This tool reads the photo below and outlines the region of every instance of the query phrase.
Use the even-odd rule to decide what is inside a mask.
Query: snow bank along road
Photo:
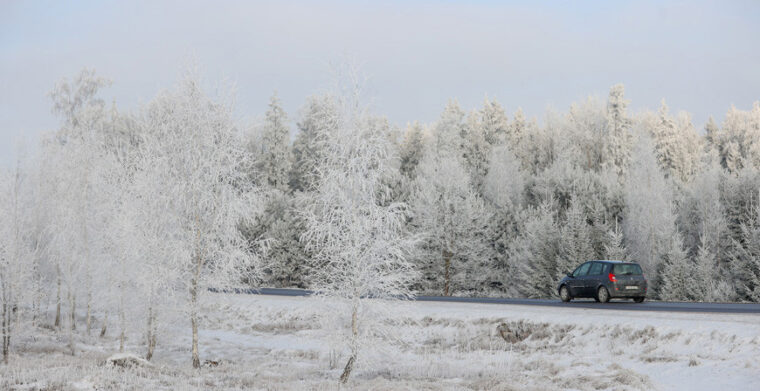
[[[760,304],[738,303],[705,303],[683,302],[653,302],[635,303],[631,301],[616,301],[605,303],[598,303],[592,300],[580,301],[573,301],[565,304],[559,300],[541,299],[488,298],[466,297],[416,296],[416,301],[454,302],[517,305],[564,307],[565,308],[585,308],[615,310],[653,311],[672,312],[730,313],[760,314]],[[263,288],[256,290],[248,290],[244,293],[254,294],[287,296],[310,296],[313,291],[298,289],[285,289]]]

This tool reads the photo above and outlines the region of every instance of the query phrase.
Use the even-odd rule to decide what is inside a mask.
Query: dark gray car
[[[612,298],[630,298],[637,302],[643,302],[646,296],[647,288],[647,281],[639,264],[630,262],[603,260],[597,260],[583,263],[561,280],[558,286],[558,293],[563,302],[567,302],[575,298],[592,298],[600,302],[607,302]]]

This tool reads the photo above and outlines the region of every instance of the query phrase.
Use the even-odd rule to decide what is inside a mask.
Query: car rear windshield
[[[641,275],[642,271],[641,267],[637,264],[618,264],[613,266],[613,274],[628,275]]]

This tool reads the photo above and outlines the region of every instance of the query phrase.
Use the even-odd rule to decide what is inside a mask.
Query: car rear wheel
[[[606,287],[603,286],[598,289],[596,298],[598,302],[606,303],[608,302],[610,298],[609,293]]]
[[[636,297],[632,299],[634,300],[634,302],[638,303],[642,303],[645,299],[645,297]]]
[[[569,293],[568,287],[563,285],[560,289],[559,296],[560,294],[560,297],[563,302],[568,302],[572,299]]]

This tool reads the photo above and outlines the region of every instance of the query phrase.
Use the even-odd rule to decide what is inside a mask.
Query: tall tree
[[[424,146],[425,148],[422,126],[417,122],[415,122],[408,126],[403,139],[400,149],[400,170],[403,175],[412,180],[416,177],[416,169],[420,162],[424,153]]]
[[[465,135],[462,141],[462,149],[465,167],[469,171],[471,184],[479,194],[482,194],[484,180],[488,172],[490,155],[493,147],[487,140],[486,135],[478,116],[473,110],[467,118],[467,122],[465,128]]]
[[[658,114],[658,120],[655,126],[649,131],[655,143],[655,149],[659,164],[668,177],[673,179],[678,185],[689,182],[696,170],[702,150],[699,137],[694,130],[690,117],[686,112],[680,112],[675,119],[670,115],[668,107],[663,98]]]
[[[262,153],[258,158],[259,170],[263,183],[275,189],[282,191],[288,191],[288,177],[290,170],[290,133],[287,121],[287,116],[282,107],[279,99],[276,93],[271,98],[264,125],[262,130],[261,149]]]
[[[630,131],[632,122],[626,111],[627,107],[630,102],[624,98],[624,86],[621,84],[617,84],[611,87],[607,103],[608,132],[607,151],[607,156],[605,156],[605,164],[609,167],[613,167],[619,175],[623,175],[630,161],[631,145],[632,137]]]
[[[187,308],[192,330],[192,363],[195,368],[200,368],[198,337],[200,298],[209,287],[222,288],[240,284],[244,274],[256,270],[257,257],[249,252],[249,245],[237,228],[261,208],[261,200],[249,185],[244,169],[249,163],[250,157],[243,145],[231,119],[231,107],[223,102],[214,101],[202,92],[197,78],[191,75],[186,77],[175,90],[162,93],[151,102],[143,120],[152,133],[146,145],[146,154],[160,157],[152,167],[155,173],[152,196],[167,206],[165,210],[171,224],[162,227],[162,238],[178,238],[171,254],[165,261],[172,266],[175,287],[188,294]]]
[[[591,240],[591,231],[587,219],[585,211],[580,202],[576,201],[571,203],[570,207],[566,210],[566,218],[564,226],[561,227],[561,236],[562,238],[560,251],[561,253],[558,259],[558,274],[554,277],[561,279],[564,274],[572,271],[575,266],[580,262],[594,259],[595,255]]]
[[[376,317],[377,299],[394,300],[409,298],[412,294],[409,287],[415,276],[413,264],[406,259],[415,241],[403,231],[408,208],[402,203],[387,202],[388,192],[383,180],[390,169],[390,147],[387,136],[378,131],[367,114],[356,105],[345,103],[343,115],[336,130],[325,142],[323,159],[320,163],[318,183],[305,214],[307,230],[302,237],[312,254],[315,265],[312,283],[318,294],[346,301],[350,318],[350,329],[344,340],[351,354],[339,379],[343,385],[348,382],[366,341],[383,323]]]
[[[332,95],[311,96],[301,114],[302,118],[298,125],[299,132],[294,142],[292,155],[293,160],[290,178],[291,188],[295,191],[311,191],[315,189],[318,176],[318,167],[324,159],[323,147],[328,137],[337,128],[340,118],[338,103]]]
[[[59,156],[58,178],[60,195],[68,210],[58,214],[57,240],[60,260],[66,263],[68,296],[70,307],[69,338],[71,353],[74,354],[73,331],[76,327],[76,298],[81,282],[84,289],[86,304],[86,322],[88,334],[91,329],[93,290],[93,272],[98,243],[93,237],[99,230],[97,226],[99,220],[96,214],[100,210],[96,205],[100,200],[97,190],[102,179],[102,171],[95,164],[103,154],[104,138],[106,123],[105,103],[97,96],[99,89],[111,83],[96,75],[94,71],[85,69],[71,81],[63,78],[49,94],[53,102],[53,111],[62,116],[62,125],[53,138],[58,147],[53,152]],[[74,281],[80,277],[81,281]]]
[[[651,280],[655,293],[658,286],[662,256],[674,248],[671,239],[675,234],[675,218],[673,210],[673,199],[671,186],[664,176],[657,163],[657,159],[654,154],[651,143],[647,136],[641,135],[632,156],[632,163],[624,187],[626,209],[624,213],[623,228],[631,258],[639,261],[647,273],[655,277]]]
[[[530,207],[523,218],[523,223],[517,240],[512,250],[511,258],[518,261],[517,274],[520,285],[518,291],[523,297],[542,298],[550,297],[555,295],[555,282],[558,275],[568,270],[559,270],[559,258],[561,251],[561,232],[557,222],[556,204],[550,197],[537,207]]]
[[[659,296],[665,300],[678,301],[694,300],[690,293],[691,286],[695,285],[694,270],[694,263],[688,258],[679,235],[676,233],[670,239],[668,246],[663,254],[663,272],[661,276],[662,284],[659,290]]]
[[[497,101],[493,101],[486,98],[484,102],[483,107],[480,112],[480,124],[481,124],[485,140],[489,145],[494,146],[504,144],[510,131],[509,127],[510,125],[504,109]]]
[[[28,177],[20,163],[16,163],[13,171],[0,170],[0,221],[4,222],[0,226],[0,332],[3,363],[8,365],[11,342],[14,334],[20,326],[21,314],[26,309],[25,301],[34,290],[29,289],[33,282],[33,269],[29,260],[35,256],[34,249],[29,242],[31,231],[30,218],[32,205],[29,198]]]
[[[469,184],[469,176],[456,156],[444,151],[438,151],[425,156],[419,167],[419,172],[411,202],[414,214],[411,223],[422,236],[425,241],[426,255],[422,259],[430,261],[424,263],[421,268],[424,278],[431,282],[429,289],[440,289],[443,295],[448,296],[466,286],[461,281],[474,271],[486,248],[481,235],[485,229],[488,217],[482,201]],[[442,287],[437,283],[442,280]]]

